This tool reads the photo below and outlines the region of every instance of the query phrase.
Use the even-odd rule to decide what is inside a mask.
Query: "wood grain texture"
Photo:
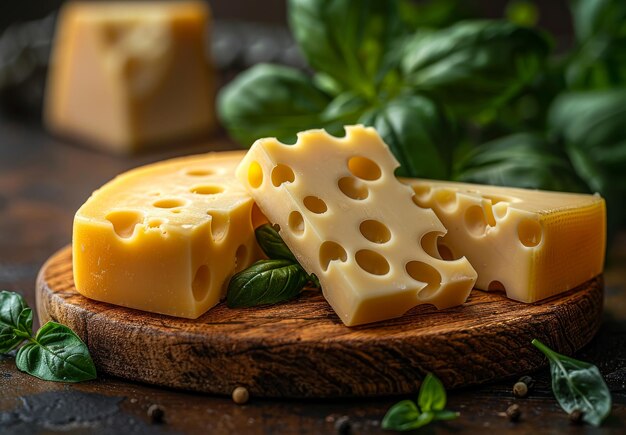
[[[536,304],[523,304],[506,299],[502,294],[474,291],[463,307],[439,311],[430,306],[418,306],[400,319],[349,328],[344,326],[317,290],[306,290],[298,300],[281,305],[247,309],[228,309],[222,303],[196,320],[180,319],[128,309],[90,300],[78,294],[73,285],[70,247],[66,247],[51,257],[41,270],[37,282],[37,305],[41,322],[54,319],[69,326],[86,342],[99,370],[122,378],[164,386],[218,394],[230,394],[236,386],[245,386],[253,396],[276,397],[326,397],[371,396],[414,393],[426,372],[433,372],[450,388],[479,384],[530,372],[545,363],[544,357],[529,344],[536,337],[560,352],[571,354],[589,342],[600,326],[603,292],[603,277],[597,277],[572,291]]]

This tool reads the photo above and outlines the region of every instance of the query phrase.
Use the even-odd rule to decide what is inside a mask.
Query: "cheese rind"
[[[606,246],[606,214],[605,201],[598,195],[577,194],[428,180],[403,179],[415,190],[415,201],[419,206],[432,208],[449,231],[438,243],[442,254],[448,258],[467,257],[478,273],[476,288],[484,290],[504,290],[509,298],[524,302],[535,302],[571,289],[602,273]]]
[[[280,226],[279,233],[306,271],[317,274],[325,297],[344,323],[349,326],[378,321],[400,316],[416,305],[427,303],[443,308],[461,304],[466,300],[477,276],[467,260],[443,261],[436,252],[424,246],[447,231],[433,212],[416,206],[412,201],[413,191],[395,178],[394,171],[399,165],[374,128],[346,127],[345,138],[336,138],[319,129],[300,133],[296,145],[285,145],[272,138],[257,140],[235,173],[270,221]]]
[[[127,153],[173,140],[203,134],[213,129],[215,125],[213,109],[213,74],[206,57],[206,32],[209,15],[206,3],[198,1],[179,2],[128,2],[68,3],[63,9],[59,18],[46,91],[45,120],[49,129],[60,134],[75,136],[89,144],[120,153]]]
[[[82,295],[96,300],[152,312],[195,319],[213,306],[224,296],[228,280],[233,273],[248,266],[260,256],[253,228],[264,220],[257,214],[253,201],[234,176],[234,171],[242,156],[241,152],[200,155],[166,161],[132,170],[119,176],[96,191],[76,213],[73,228],[73,260],[75,287]]]

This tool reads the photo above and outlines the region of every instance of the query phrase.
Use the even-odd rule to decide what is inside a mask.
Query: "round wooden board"
[[[370,396],[415,393],[424,375],[432,371],[450,388],[473,385],[527,373],[545,364],[544,356],[529,343],[536,337],[559,352],[571,354],[589,342],[600,326],[603,295],[602,277],[598,277],[567,293],[535,304],[516,303],[499,294],[474,291],[464,306],[440,311],[431,306],[418,306],[399,319],[351,328],[345,327],[317,290],[307,290],[296,300],[281,305],[246,309],[229,309],[221,303],[196,320],[181,319],[124,308],[87,299],[75,292],[72,274],[71,249],[67,246],[50,258],[40,272],[37,284],[37,303],[40,321],[54,320],[69,326],[85,341],[99,370],[122,378],[164,386],[210,393],[230,394],[236,386],[245,386],[253,396],[276,397],[315,397]]]

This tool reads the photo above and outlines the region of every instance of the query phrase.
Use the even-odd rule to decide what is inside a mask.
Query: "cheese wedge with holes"
[[[79,138],[88,144],[119,153],[128,153],[170,141],[203,135],[215,127],[213,103],[214,74],[207,60],[206,35],[209,13],[206,3],[201,1],[179,2],[71,2],[64,7],[59,18],[46,92],[45,119],[48,128],[54,132]]]
[[[268,219],[281,227],[279,233],[306,271],[318,275],[325,297],[344,323],[349,326],[396,318],[418,304],[432,304],[439,308],[446,308],[464,303],[476,279],[476,272],[465,258],[447,262],[422,249],[422,242],[444,235],[446,230],[432,210],[417,207],[412,201],[413,190],[395,178],[394,171],[399,165],[374,128],[346,127],[346,137],[334,138],[321,129],[299,133],[296,145],[285,145],[272,138],[258,140],[251,148],[238,168],[236,174]]]
[[[415,191],[414,201],[422,207],[432,208],[449,232],[438,241],[433,240],[430,249],[434,251],[438,249],[443,258],[452,259],[465,256],[479,273],[476,287],[480,289],[505,291],[509,298],[524,302],[534,302],[571,289],[602,273],[606,243],[606,216],[605,201],[598,195],[563,193],[438,181],[404,179]]]
[[[132,170],[119,176],[95,192],[76,213],[73,228],[73,265],[76,290],[88,298],[132,308],[179,317],[196,318],[220,301],[224,295],[228,281],[233,273],[246,267],[259,258],[260,252],[254,236],[254,227],[266,221],[255,206],[253,201],[234,176],[235,169],[243,155],[242,151],[202,155],[170,160]]]

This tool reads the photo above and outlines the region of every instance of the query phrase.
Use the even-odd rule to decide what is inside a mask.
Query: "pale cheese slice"
[[[415,202],[422,207],[432,208],[449,232],[438,242],[440,254],[449,259],[467,257],[478,273],[476,287],[480,289],[506,291],[507,297],[524,302],[534,302],[571,289],[602,273],[606,246],[606,216],[605,201],[598,195],[565,193],[427,180],[404,179],[415,191]]]
[[[416,206],[412,201],[413,191],[394,177],[394,171],[399,165],[376,131],[362,126],[346,127],[346,137],[334,138],[321,129],[299,133],[296,145],[285,145],[272,138],[257,140],[235,173],[270,221],[280,226],[280,234],[305,270],[318,276],[325,297],[344,323],[350,326],[398,317],[418,304],[432,304],[441,309],[461,304],[467,299],[477,274],[465,258],[449,261],[438,258],[436,250],[428,252],[421,246],[445,234],[446,230],[431,210]]]
[[[254,235],[254,227],[266,220],[233,174],[242,157],[242,151],[208,154],[170,160],[132,170],[119,176],[96,191],[76,213],[73,228],[73,261],[75,286],[82,295],[96,300],[157,313],[195,319],[220,301],[232,274],[245,268],[261,256]]]

